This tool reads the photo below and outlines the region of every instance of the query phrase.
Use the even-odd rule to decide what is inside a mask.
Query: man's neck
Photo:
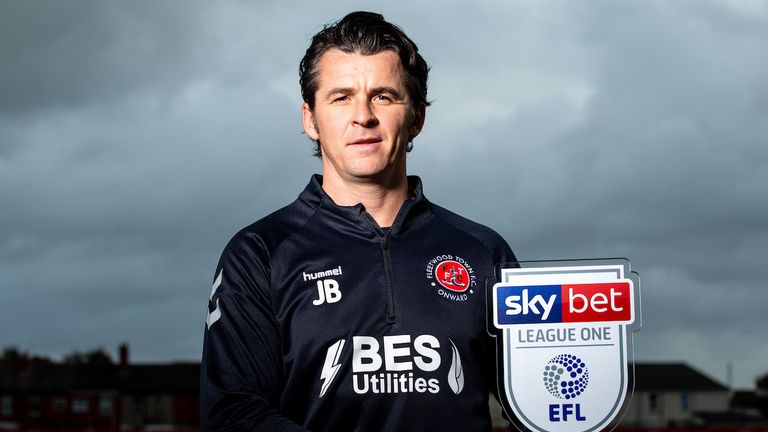
[[[409,197],[407,177],[403,175],[386,182],[368,181],[349,181],[333,176],[324,176],[322,188],[336,204],[343,206],[350,206],[362,203],[366,210],[373,218],[380,227],[391,227],[403,203]]]

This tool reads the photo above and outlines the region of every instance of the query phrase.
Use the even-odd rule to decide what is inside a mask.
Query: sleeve
[[[499,240],[494,259],[494,277],[497,281],[500,276],[502,265],[512,265],[515,267],[519,267],[516,256],[506,241],[499,236]],[[492,360],[488,365],[489,369],[493,371],[491,378],[490,386],[492,394],[496,401],[503,407],[499,394],[499,390],[497,378],[499,363],[502,360],[496,356],[498,355],[491,356]],[[513,413],[507,413],[506,409],[502,408],[502,417],[509,422],[511,431],[513,427],[519,430],[527,430]],[[488,329],[491,334],[495,334],[491,310],[487,310],[488,324]],[[489,290],[493,289],[489,286],[487,305],[493,308],[491,299],[492,294]],[[495,348],[496,342],[494,337],[494,348],[492,352],[496,352]]]
[[[283,384],[280,339],[277,324],[273,311],[270,294],[269,259],[261,247],[243,247],[248,241],[240,234],[232,240],[225,250],[217,267],[210,298],[205,332],[201,370],[201,430],[206,432],[223,431],[286,431],[297,432],[306,430],[282,415],[278,408]]]
[[[495,337],[496,331],[493,323],[492,298],[492,286],[499,280],[501,272],[502,265],[507,265],[518,266],[516,257],[509,245],[499,234],[492,232],[494,241],[490,244],[489,249],[491,252],[493,273],[486,282],[486,325],[488,334]],[[495,371],[495,363],[493,369]]]
[[[515,255],[510,247],[507,242],[502,239],[503,246],[501,254],[496,263],[496,265],[500,265],[506,263],[517,263],[517,259]]]

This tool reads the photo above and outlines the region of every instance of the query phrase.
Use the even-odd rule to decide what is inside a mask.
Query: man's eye
[[[392,102],[392,98],[387,95],[381,94],[379,95],[374,96],[374,101],[381,102]]]
[[[348,96],[344,95],[342,96],[338,96],[332,99],[332,103],[344,102],[344,101],[348,100]]]

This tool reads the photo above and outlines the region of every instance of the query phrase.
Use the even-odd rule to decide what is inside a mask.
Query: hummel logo
[[[342,267],[338,266],[337,268],[332,269],[318,272],[310,273],[303,272],[302,276],[303,276],[304,281],[307,281],[319,279],[330,276],[338,276],[342,275]]]
[[[215,309],[209,313],[207,317],[206,322],[208,329],[217,321],[221,318],[221,312],[219,306],[219,300],[217,297]],[[213,298],[218,288],[222,284],[223,272],[222,268],[213,284],[212,289],[210,296],[210,301],[213,301]]]
[[[328,389],[331,383],[332,383],[340,368],[339,359],[346,340],[341,339],[328,348],[320,379],[323,381],[319,397],[322,398]]]

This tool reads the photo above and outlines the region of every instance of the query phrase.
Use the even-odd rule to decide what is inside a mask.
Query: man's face
[[[386,182],[396,177],[405,175],[405,150],[408,142],[420,133],[424,117],[424,107],[413,107],[405,85],[405,74],[396,53],[388,50],[372,55],[364,55],[332,49],[321,55],[318,71],[318,88],[315,95],[315,106],[313,111],[305,102],[302,108],[304,130],[310,138],[320,142],[324,176],[347,182],[357,182],[371,179]]]

